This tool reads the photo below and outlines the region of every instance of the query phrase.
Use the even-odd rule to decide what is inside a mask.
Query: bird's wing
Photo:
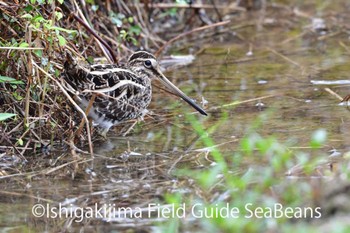
[[[138,78],[136,74],[125,68],[111,65],[100,65],[102,66],[95,65],[87,75],[86,79],[89,80],[89,88],[82,91],[83,94],[90,95],[93,93],[97,93],[95,99],[95,103],[98,104],[98,108],[94,108],[97,113],[111,119],[122,121],[133,118],[133,114],[138,112],[135,102],[131,99],[139,95],[143,95],[145,88],[150,88],[143,85],[142,79]]]
[[[130,95],[136,92],[140,91],[140,89],[144,88],[142,81],[135,74],[129,70],[123,67],[119,67],[115,65],[101,65],[94,65],[88,68],[78,65],[65,65],[64,78],[75,91],[88,93],[90,92],[103,93],[110,96],[117,97],[126,89],[128,89],[133,92]]]

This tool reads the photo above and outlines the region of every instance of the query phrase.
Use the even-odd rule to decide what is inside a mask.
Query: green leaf
[[[43,53],[43,50],[34,50],[33,53],[39,57],[41,58]]]
[[[63,14],[60,12],[55,12],[56,19],[59,21],[59,20],[63,18]]]
[[[135,38],[131,37],[129,39],[133,44],[133,45],[137,46],[138,44],[138,42]]]
[[[94,57],[90,56],[89,56],[85,59],[89,62],[87,63],[93,64],[94,62]]]
[[[23,8],[26,12],[29,12],[33,10],[33,7],[31,5],[27,5],[27,6]]]
[[[24,98],[17,92],[13,92],[12,94],[15,99],[19,101],[20,101]]]
[[[59,77],[61,72],[58,70],[56,68],[54,72],[55,76],[55,77]]]
[[[119,18],[115,17],[112,17],[111,20],[111,22],[117,26],[117,27],[121,27],[123,23],[122,22]]]
[[[131,26],[129,30],[129,33],[132,35],[140,35],[141,31],[141,27],[137,25],[133,25],[135,26]]]
[[[30,14],[25,14],[20,17],[22,18],[31,19],[34,17]]]
[[[64,0],[59,0],[57,1],[61,4],[63,4]]]
[[[252,140],[251,141],[249,137],[245,137],[241,140],[241,144],[240,146],[243,151],[248,154],[251,154],[254,149],[254,144],[255,144]]]
[[[29,46],[29,44],[25,42],[22,42],[19,46],[19,47],[24,48],[30,47]]]
[[[22,139],[20,137],[18,140],[17,138],[17,143],[21,146],[23,146],[24,143]]]
[[[42,22],[46,20],[42,17],[44,16],[38,15],[37,15],[32,18],[32,22],[38,23],[36,22]]]
[[[59,35],[58,34],[59,45],[61,46],[65,46],[66,44],[66,40],[63,36]]]
[[[121,27],[123,25],[123,21],[122,21],[125,17],[125,15],[121,13],[117,13],[111,12],[110,15],[111,22],[117,26],[117,27]]]
[[[0,74],[0,83],[3,82],[3,83],[18,84],[25,84],[23,81],[14,79],[14,78],[9,77],[5,76],[1,76]]]
[[[9,118],[16,116],[18,114],[8,113],[0,113],[0,121],[3,121]]]
[[[311,139],[310,146],[315,149],[320,148],[321,148],[324,143],[326,142],[327,136],[327,131],[324,129],[318,129],[318,130],[314,132]]]

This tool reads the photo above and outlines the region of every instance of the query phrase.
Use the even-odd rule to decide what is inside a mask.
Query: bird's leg
[[[93,94],[91,98],[85,111],[86,117],[90,111],[91,108],[95,99],[96,95],[97,94]],[[80,135],[85,123],[85,120],[84,117],[80,123],[79,127],[75,134],[76,135],[78,135],[76,136]]]

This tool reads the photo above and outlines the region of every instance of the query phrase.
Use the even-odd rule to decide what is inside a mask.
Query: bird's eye
[[[152,62],[150,60],[146,60],[144,63],[145,67],[147,68],[151,68],[152,66]]]

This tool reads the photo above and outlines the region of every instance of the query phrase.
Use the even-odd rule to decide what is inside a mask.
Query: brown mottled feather
[[[137,73],[137,69],[130,67],[130,64],[136,65],[134,59],[140,58],[134,55],[129,60],[127,66],[119,66],[110,64],[106,65],[93,65],[89,67],[80,65],[68,58],[64,66],[65,70],[63,76],[68,84],[77,92],[81,100],[80,105],[85,109],[93,93],[97,93],[89,116],[103,128],[107,129],[113,125],[120,123],[124,121],[137,118],[143,115],[151,100],[152,91],[150,78],[148,74],[143,73],[142,77]],[[148,56],[142,55],[141,58],[150,57],[155,59],[152,55]]]

